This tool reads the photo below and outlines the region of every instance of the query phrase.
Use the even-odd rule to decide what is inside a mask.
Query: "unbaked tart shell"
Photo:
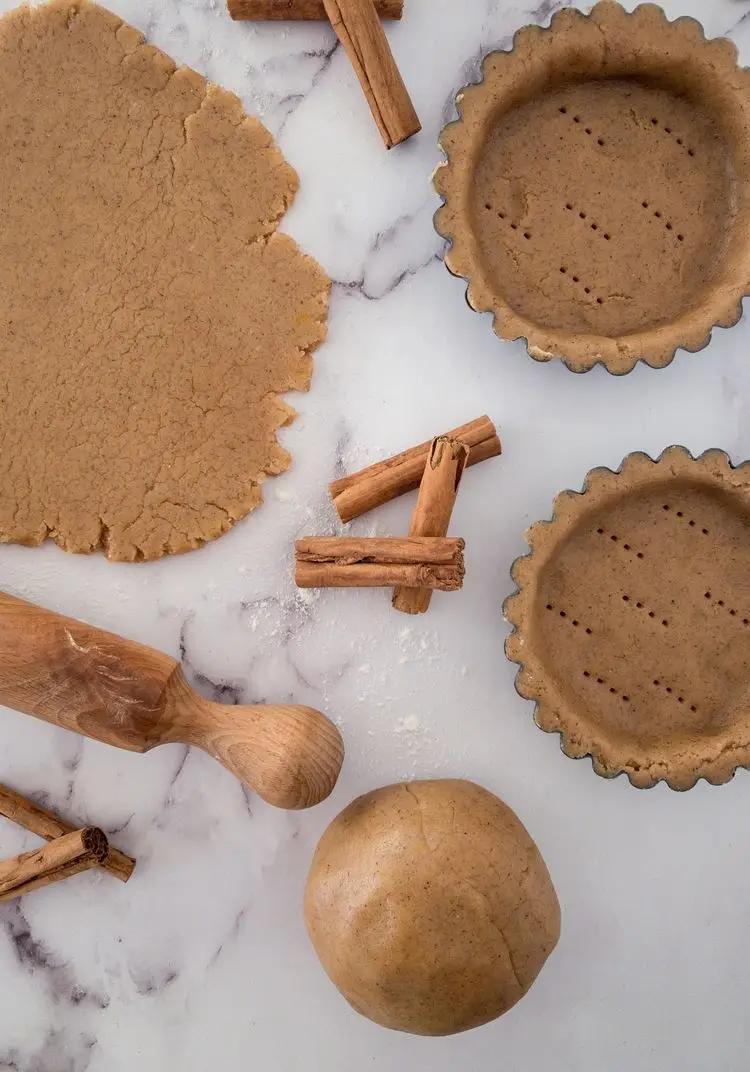
[[[447,158],[435,174],[434,184],[444,203],[435,216],[436,230],[451,243],[445,259],[450,272],[468,280],[467,299],[473,310],[493,312],[495,332],[503,339],[525,338],[531,356],[543,362],[559,356],[571,370],[582,372],[601,362],[611,373],[628,373],[640,359],[657,368],[668,364],[679,347],[694,352],[708,344],[713,326],[731,327],[741,316],[741,299],[750,289],[750,73],[738,67],[736,48],[727,39],[707,40],[698,21],[684,17],[670,22],[659,7],[646,3],[628,14],[619,4],[604,0],[587,16],[569,8],[556,15],[547,29],[532,25],[516,33],[511,52],[493,52],[484,59],[481,83],[463,88],[456,101],[460,118],[443,129],[440,142]]]
[[[556,499],[552,521],[535,523],[526,535],[532,553],[516,561],[511,572],[519,590],[505,602],[505,616],[515,629],[506,642],[507,657],[520,665],[515,684],[521,696],[536,701],[535,719],[540,729],[560,733],[563,752],[572,758],[591,756],[595,772],[611,778],[625,771],[634,786],[646,788],[663,779],[674,789],[689,789],[701,777],[716,785],[728,781],[739,767],[750,767],[750,462],[735,468],[723,451],[711,450],[694,459],[684,447],[670,447],[655,461],[640,452],[627,457],[617,472],[602,468],[589,472],[581,493],[566,490]]]

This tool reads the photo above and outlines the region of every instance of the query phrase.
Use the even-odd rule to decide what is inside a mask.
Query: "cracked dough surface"
[[[304,915],[313,944],[329,977],[356,1010],[383,1026],[422,1035],[445,1035],[476,1027],[505,1013],[528,991],[556,944],[560,933],[560,910],[553,885],[538,848],[513,811],[491,793],[474,783],[460,780],[434,780],[391,785],[358,798],[333,821],[319,842],[307,881]]]
[[[261,122],[245,116],[239,100],[145,43],[140,33],[97,5],[56,1],[38,9],[21,8],[0,20],[0,380],[0,541],[35,545],[50,537],[66,550],[85,553],[103,547],[110,559],[135,561],[188,550],[220,535],[261,501],[261,480],[286,468],[291,458],[276,441],[276,430],[295,415],[277,394],[310,386],[312,349],[324,338],[329,282],[318,265],[275,229],[297,189],[297,179]]]

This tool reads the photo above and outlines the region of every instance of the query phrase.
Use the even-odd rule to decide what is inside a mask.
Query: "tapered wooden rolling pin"
[[[0,592],[0,703],[105,743],[140,753],[162,744],[178,742],[198,747],[210,754],[269,803],[289,810],[313,806],[328,796],[335,785],[343,759],[343,744],[338,731],[326,717],[310,708],[291,706],[227,706],[202,699],[188,684],[177,662],[168,655],[42,608]]]

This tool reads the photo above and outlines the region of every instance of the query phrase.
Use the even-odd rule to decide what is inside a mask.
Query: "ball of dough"
[[[356,1010],[382,1026],[423,1035],[446,1035],[475,1027],[502,1015],[527,992],[559,938],[560,909],[553,885],[537,847],[513,811],[487,790],[465,780],[436,780],[391,785],[358,798],[329,825],[315,852],[305,892],[305,919],[314,947],[329,977]]]

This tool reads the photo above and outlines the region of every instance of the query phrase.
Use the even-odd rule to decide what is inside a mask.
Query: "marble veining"
[[[318,351],[312,392],[289,397],[301,416],[282,436],[295,459],[290,471],[266,484],[264,507],[202,551],[142,566],[69,556],[55,548],[0,547],[0,585],[12,592],[151,644],[181,659],[189,679],[206,697],[232,704],[275,700],[309,704],[328,712],[342,728],[349,749],[343,776],[331,800],[314,811],[289,815],[264,806],[207,755],[174,744],[139,757],[90,742],[10,711],[0,711],[0,779],[75,818],[100,824],[139,864],[128,887],[93,873],[0,908],[0,1070],[19,1072],[199,1072],[256,1068],[276,1072],[524,1069],[584,1072],[617,1069],[741,1072],[750,1038],[745,1006],[750,948],[746,919],[750,874],[745,847],[750,778],[743,772],[721,790],[702,785],[684,795],[605,782],[559,754],[556,740],[537,731],[503,655],[502,599],[512,590],[508,566],[525,548],[522,531],[594,465],[616,466],[631,449],[656,453],[676,441],[695,451],[721,445],[738,461],[750,457],[750,381],[748,324],[716,333],[709,349],[657,372],[642,366],[622,380],[597,369],[583,377],[529,360],[521,344],[501,343],[464,301],[464,283],[446,273],[431,218],[439,202],[428,181],[440,158],[437,134],[455,115],[455,91],[477,78],[482,56],[492,48],[510,48],[515,30],[529,21],[544,23],[566,3],[555,0],[406,0],[407,18],[388,32],[424,127],[423,134],[388,155],[384,150],[345,56],[327,26],[233,24],[220,0],[110,0],[110,6],[172,56],[231,89],[269,126],[301,178],[300,194],[283,225],[335,279],[328,343]],[[403,777],[472,777],[509,801],[538,840],[561,897],[562,941],[530,995],[498,1023],[456,1039],[424,1040],[388,1033],[355,1016],[328,983],[307,942],[299,909],[312,848],[329,819],[358,793]],[[341,531],[325,492],[330,478],[488,411],[501,429],[505,455],[467,473],[451,531],[467,539],[467,579],[463,592],[435,598],[430,614],[416,622],[394,613],[385,592],[298,592],[292,584],[291,549],[295,536]],[[667,13],[699,16],[710,35],[729,34],[750,63],[750,0],[664,0]],[[354,523],[351,532],[382,534],[405,532],[413,500],[410,496]],[[2,821],[0,847],[6,856],[38,844],[35,839]]]

